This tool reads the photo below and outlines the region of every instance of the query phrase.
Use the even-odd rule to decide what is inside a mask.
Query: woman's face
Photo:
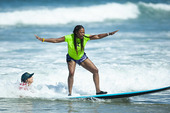
[[[85,32],[84,28],[81,28],[77,33],[78,38],[83,39],[84,34],[85,36]]]

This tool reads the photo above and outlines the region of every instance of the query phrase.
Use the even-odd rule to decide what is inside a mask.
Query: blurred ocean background
[[[110,0],[28,0],[0,0],[0,86],[0,112],[34,112],[38,113],[47,112],[70,112],[91,112],[100,113],[105,112],[109,113],[112,112],[129,113],[133,112],[148,113],[169,113],[170,109],[170,91],[168,90],[163,92],[135,97],[111,100],[70,100],[66,99],[68,94],[67,87],[67,83],[68,71],[66,62],[67,46],[66,42],[56,44],[52,43],[42,43],[35,38],[34,34],[46,38],[58,38],[72,33],[75,26],[79,24],[84,25],[86,34],[97,34],[110,32],[119,29],[116,34],[100,40],[90,41],[87,43],[85,51],[87,55],[99,69],[100,77],[100,83],[101,89],[110,93],[115,93],[135,91],[146,90],[170,86],[170,0],[120,0],[118,1]],[[92,74],[81,67],[77,65],[74,79],[73,96],[86,95],[94,95],[95,91]],[[34,82],[30,91],[22,91],[18,90],[18,86],[21,76],[25,72],[34,73]]]

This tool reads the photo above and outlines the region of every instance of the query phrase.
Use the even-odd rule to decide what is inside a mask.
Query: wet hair
[[[76,25],[73,31],[74,37],[74,45],[77,55],[78,55],[77,47],[76,38],[78,38],[77,34],[79,30],[83,28],[83,29],[85,28],[81,25],[77,25],[77,27]],[[81,51],[85,50],[84,49],[83,43],[84,41],[85,40],[81,39]]]

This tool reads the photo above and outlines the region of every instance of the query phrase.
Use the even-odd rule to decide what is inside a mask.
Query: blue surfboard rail
[[[110,94],[98,95],[84,96],[70,97],[68,98],[73,99],[89,99],[93,98],[108,99],[120,98],[129,97],[136,96],[152,93],[154,93],[170,89],[170,86],[167,86],[169,87],[165,87],[156,89],[149,90],[139,91],[132,92],[120,93]]]

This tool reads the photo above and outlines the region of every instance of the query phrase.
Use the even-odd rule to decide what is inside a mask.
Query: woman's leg
[[[69,95],[73,94],[72,93],[72,89],[74,80],[74,71],[75,73],[76,62],[74,61],[69,61],[71,62],[67,62],[68,66],[69,73],[68,80],[68,85]]]
[[[93,74],[93,78],[96,90],[96,93],[98,93],[102,90],[100,90],[99,81],[99,76],[97,67],[94,65],[92,61],[88,58],[89,59],[87,59],[80,64],[80,65],[89,71]]]

